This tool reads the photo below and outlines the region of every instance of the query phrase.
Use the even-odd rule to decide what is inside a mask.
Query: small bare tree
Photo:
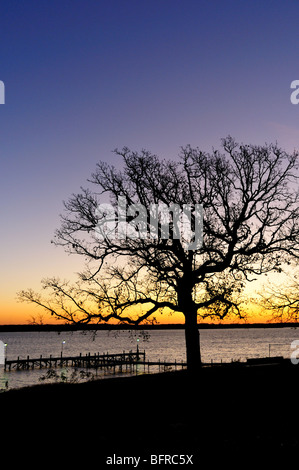
[[[277,285],[269,284],[261,294],[262,300],[261,305],[272,314],[272,318],[277,321],[284,322],[297,322],[299,318],[299,276],[298,272],[292,270],[287,276],[287,280],[283,284]]]
[[[52,291],[52,298],[47,301],[30,290],[19,293],[21,299],[41,305],[57,317],[73,322],[108,321],[112,319],[133,324],[149,321],[159,311],[182,312],[185,318],[185,332],[188,369],[197,370],[201,362],[198,327],[198,316],[222,319],[231,313],[242,317],[239,298],[245,283],[264,273],[281,269],[281,264],[290,259],[299,259],[297,165],[298,153],[288,154],[276,145],[238,145],[232,137],[222,140],[223,152],[215,150],[209,154],[188,146],[182,149],[179,160],[161,160],[147,151],[133,152],[126,148],[115,153],[123,159],[123,169],[119,170],[105,163],[99,163],[90,181],[95,185],[96,191],[83,190],[66,201],[61,227],[56,233],[54,243],[61,246],[70,253],[82,255],[88,260],[88,266],[75,287],[56,280],[45,280],[44,287]],[[185,241],[175,236],[175,215],[170,213],[169,236],[165,238],[160,227],[155,237],[140,237],[141,230],[151,233],[152,225],[149,213],[142,228],[135,209],[139,204],[148,209],[152,203],[177,206],[201,204],[203,211],[203,243],[193,249],[186,247]],[[108,194],[112,206],[116,208],[120,197],[131,210],[126,220],[135,230],[136,237],[98,237],[97,228],[102,223],[104,214],[97,211],[103,194]],[[115,215],[119,229],[121,220]]]

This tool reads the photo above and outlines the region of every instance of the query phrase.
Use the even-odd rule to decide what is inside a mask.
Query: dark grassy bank
[[[203,468],[214,468],[202,464],[205,458],[212,464],[226,461],[237,464],[243,462],[238,468],[244,468],[247,460],[263,459],[268,462],[295,456],[299,450],[299,417],[297,399],[299,380],[299,366],[289,365],[274,365],[250,367],[235,365],[203,369],[197,378],[192,378],[184,371],[147,376],[111,379],[81,384],[61,384],[37,386],[0,394],[0,406],[9,418],[8,422],[4,423],[6,442],[18,441],[18,448],[27,453],[39,449],[46,451],[47,459],[57,458],[57,451],[63,449],[65,458],[79,460],[96,456],[98,463],[97,468],[103,468],[107,456],[115,454],[123,456],[147,456],[151,454],[194,454],[193,461]],[[147,468],[148,464],[144,463],[138,468]]]

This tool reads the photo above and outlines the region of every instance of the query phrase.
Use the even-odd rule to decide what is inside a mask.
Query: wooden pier
[[[89,353],[85,355],[71,356],[65,356],[61,355],[57,357],[52,357],[52,354],[48,357],[31,358],[28,356],[24,359],[9,360],[5,359],[4,368],[5,371],[18,370],[28,370],[36,368],[41,368],[72,367],[76,368],[81,367],[99,369],[106,369],[119,367],[122,372],[123,367],[126,369],[139,366],[139,369],[142,365],[144,369],[154,366],[165,369],[171,367],[179,367],[183,368],[187,366],[187,363],[174,361],[175,362],[159,361],[145,361],[145,352],[139,352],[138,348],[136,352],[125,352],[117,354],[99,354],[99,353],[92,355]]]
[[[118,365],[128,365],[137,363],[142,357],[145,361],[145,352],[132,352],[116,354],[104,354],[100,355],[99,353],[92,355],[89,353],[85,355],[71,356],[65,356],[61,355],[53,358],[51,354],[49,357],[43,357],[42,355],[38,358],[30,358],[28,355],[26,359],[20,359],[19,357],[15,360],[5,360],[4,366],[4,370],[27,370],[37,368],[42,368],[46,367],[50,368],[55,367],[67,367],[69,366],[74,367],[97,368],[105,368],[114,367]]]

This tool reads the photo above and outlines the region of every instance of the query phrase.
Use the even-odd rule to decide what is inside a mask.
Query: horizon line
[[[132,325],[126,324],[62,324],[57,323],[41,324],[30,324],[0,324],[0,331],[17,331],[44,330],[48,331],[69,330],[112,330],[153,329],[185,329],[185,323],[171,323],[149,324]],[[299,327],[299,322],[271,322],[236,323],[198,323],[198,329],[206,329],[242,328],[264,328],[295,327]]]

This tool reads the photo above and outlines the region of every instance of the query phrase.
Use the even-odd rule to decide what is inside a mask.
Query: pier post
[[[139,337],[137,340],[137,356],[136,357],[138,362],[139,360]]]

